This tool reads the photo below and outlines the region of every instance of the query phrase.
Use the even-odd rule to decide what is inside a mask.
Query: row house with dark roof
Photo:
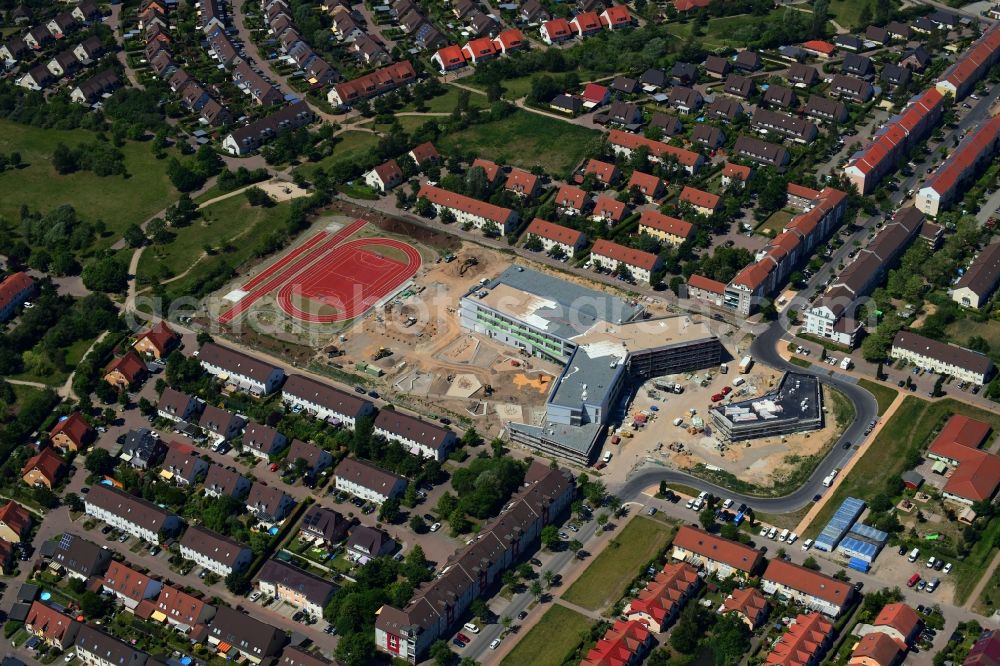
[[[211,497],[229,496],[239,498],[245,497],[250,488],[250,481],[234,469],[217,464],[211,464],[208,469],[203,485],[204,494]]]
[[[167,386],[163,391],[157,404],[157,414],[160,418],[164,418],[174,422],[189,421],[196,419],[204,407],[204,403],[196,396],[189,395]]]
[[[277,390],[285,376],[281,368],[246,354],[210,342],[203,345],[198,354],[198,359],[202,367],[210,374],[230,385],[257,394],[267,395]]]
[[[84,624],[80,629],[74,646],[78,658],[85,664],[89,666],[144,666],[154,663],[153,659],[145,652],[104,632],[104,631],[90,625]]]
[[[111,551],[75,534],[67,532],[61,535],[57,540],[47,541],[41,547],[42,556],[48,558],[51,564],[64,569],[73,578],[85,581],[91,578],[103,575],[111,561]]]
[[[317,474],[331,465],[333,461],[332,455],[315,444],[294,439],[290,446],[286,461],[290,464],[294,465],[300,459],[306,463],[306,469],[308,474],[313,475]]]
[[[407,480],[401,476],[377,466],[372,463],[351,457],[345,457],[336,467],[334,473],[335,488],[339,491],[349,493],[363,500],[381,504],[389,499],[400,496],[404,493],[407,486]]]
[[[87,495],[85,501],[85,510],[86,514],[133,536],[154,544],[161,544],[161,535],[170,535],[178,532],[183,524],[179,516],[148,501],[114,488],[102,485],[95,485]]]
[[[246,125],[232,130],[223,141],[222,148],[231,155],[242,156],[252,153],[282,133],[306,126],[315,121],[316,116],[305,102],[295,102]],[[261,380],[250,382],[254,390],[270,393],[279,382],[273,380],[265,382]]]
[[[440,461],[444,460],[458,440],[455,432],[429,421],[405,414],[397,410],[381,410],[376,417],[374,423],[374,434],[398,443],[411,454]]]
[[[574,497],[575,487],[572,476],[567,472],[536,461],[527,471],[524,484],[514,497],[508,509],[483,529],[478,537],[455,553],[443,566],[441,575],[418,588],[410,602],[400,609],[386,604],[379,610],[375,623],[375,643],[379,651],[411,663],[418,663],[437,639],[448,634],[461,619],[473,601],[497,584],[503,572],[524,559],[543,528],[554,521],[566,508]]]
[[[262,523],[267,524],[274,524],[279,523],[286,518],[295,505],[294,499],[278,488],[256,480],[251,487],[246,500],[246,507],[249,513]]]
[[[299,527],[299,539],[328,548],[344,541],[353,523],[346,519],[338,512],[322,506],[312,506],[305,515]]]
[[[246,418],[210,404],[205,404],[197,424],[214,445],[231,440],[238,436],[246,423]]]
[[[262,460],[268,460],[271,456],[276,455],[288,445],[287,437],[275,428],[251,420],[243,430],[242,439],[243,451],[248,452]]]
[[[81,104],[92,104],[122,87],[122,83],[116,72],[110,68],[102,71],[77,85],[71,91],[70,98],[73,102]]]
[[[233,81],[240,87],[260,106],[265,106],[280,103],[283,97],[280,91],[255,70],[245,61],[245,60],[239,59],[233,72]]]
[[[760,164],[781,169],[790,162],[790,156],[787,150],[783,146],[764,141],[751,136],[739,136],[735,142],[732,153],[734,156]]]
[[[180,485],[192,485],[199,479],[204,477],[210,465],[209,461],[201,457],[198,451],[189,445],[181,442],[171,442],[168,447],[159,476]]]
[[[300,375],[290,375],[282,390],[282,402],[292,408],[299,408],[319,419],[350,428],[354,427],[357,419],[373,414],[375,410],[374,404],[365,398],[336,388],[328,384]]]
[[[811,143],[817,136],[818,130],[815,124],[800,117],[786,113],[760,108],[751,117],[751,127],[759,132],[764,133],[772,132],[783,136],[799,143]]]
[[[871,83],[859,78],[845,74],[836,74],[831,78],[828,93],[837,96],[849,99],[857,103],[865,103],[872,99],[874,95],[874,89]]]
[[[812,94],[803,108],[804,114],[820,121],[835,124],[839,124],[845,122],[849,116],[846,106],[841,102],[829,99],[823,96]]]
[[[292,565],[271,559],[265,562],[255,578],[258,589],[264,594],[279,600],[316,618],[322,617],[324,609],[338,588],[335,584]]]
[[[253,554],[249,547],[228,537],[199,526],[191,525],[179,540],[181,556],[214,573],[223,578],[234,572],[241,572],[249,566],[253,558]]]
[[[207,643],[230,659],[241,656],[252,664],[259,664],[277,655],[288,640],[284,631],[226,606],[220,606],[208,627]]]

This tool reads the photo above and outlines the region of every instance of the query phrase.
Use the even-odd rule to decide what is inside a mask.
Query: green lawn
[[[318,166],[328,171],[336,164],[356,160],[368,154],[378,143],[379,137],[369,132],[347,131],[339,135],[340,141],[335,145],[333,154],[324,158],[318,162],[304,164],[296,169],[309,178]]]
[[[793,212],[786,209],[782,209],[775,212],[755,229],[757,232],[772,238],[781,233],[794,216]]]
[[[586,617],[561,605],[553,604],[539,621],[527,634],[517,639],[517,644],[501,663],[501,666],[521,666],[528,664],[535,666],[560,666],[564,660],[582,640],[581,634],[589,630],[594,622]],[[506,640],[516,640],[509,636]]]
[[[843,27],[849,30],[859,23],[860,14],[866,5],[871,6],[874,4],[871,0],[831,0],[829,7],[829,13],[830,17]],[[891,3],[894,5],[898,3]]]
[[[625,527],[590,564],[586,570],[566,592],[563,596],[567,601],[592,610],[600,610],[617,601],[626,591],[626,586],[641,573],[641,567],[654,558],[671,539],[673,532],[671,527],[637,515]]]
[[[770,14],[763,16],[754,16],[744,14],[710,19],[703,30],[699,39],[706,48],[713,49],[723,47],[744,47],[759,37],[760,30],[781,19],[784,9],[776,8]],[[669,29],[671,34],[681,40],[687,39],[693,28],[693,22],[672,24]],[[789,7],[788,11],[797,11]]]
[[[945,331],[951,340],[961,345],[966,345],[971,337],[978,336],[986,339],[992,350],[1000,350],[1000,328],[995,322],[989,321],[978,322],[968,318],[961,318],[948,326]]]
[[[870,392],[876,398],[878,405],[878,415],[882,416],[898,395],[898,391],[890,387],[865,379],[859,379],[859,386]]]
[[[446,85],[447,90],[441,95],[425,101],[425,108],[419,109],[419,111],[426,112],[434,112],[449,113],[453,111],[463,90],[455,86],[450,85]],[[488,102],[485,95],[469,91],[469,108],[488,108]],[[418,111],[414,103],[412,102],[399,109],[405,112]]]
[[[90,172],[79,172],[67,175],[58,175],[51,164],[51,156],[57,144],[61,142],[69,146],[94,141],[95,134],[85,130],[64,130],[42,129],[0,120],[0,153],[20,152],[25,167],[0,173],[0,217],[17,220],[21,205],[44,212],[63,204],[71,204],[85,220],[103,220],[109,233],[102,241],[102,245],[109,245],[118,239],[129,224],[142,222],[171,203],[178,196],[165,173],[167,160],[155,160],[148,143],[128,142],[122,148],[129,177],[115,176],[99,177]]]
[[[427,116],[396,116],[396,119],[404,130],[409,133],[413,132],[429,121],[433,121],[438,119],[437,117]],[[361,124],[361,126],[373,129],[380,132],[387,132],[391,126],[387,124],[376,124],[374,120]]]
[[[990,423],[994,430],[1000,429],[1000,413],[989,412],[951,399],[947,399],[932,403],[913,396],[907,396],[888,422],[883,427],[862,458],[844,478],[810,525],[804,536],[813,538],[820,532],[846,497],[870,498],[883,490],[886,478],[905,472],[906,452],[912,450],[922,451],[930,441],[931,435],[937,426],[941,426],[949,415],[957,413]]]
[[[546,172],[559,176],[569,174],[593,148],[600,136],[599,132],[535,113],[519,110],[501,121],[473,125],[466,129],[440,138],[439,147],[446,151],[468,151],[501,164],[510,164],[528,169],[539,164]]]
[[[143,253],[137,271],[137,279],[140,285],[148,285],[168,275],[178,275],[191,268],[191,273],[168,286],[171,292],[183,293],[185,285],[196,284],[223,260],[236,267],[250,258],[258,241],[283,224],[287,217],[288,203],[280,203],[270,208],[251,207],[242,193],[201,209],[202,216],[190,226],[174,230],[176,236],[170,244],[149,247]],[[205,255],[203,247],[206,243],[213,247],[215,254]]]
[[[812,363],[809,360],[798,357],[791,357],[789,360],[791,363],[800,367],[807,368],[811,367]]]

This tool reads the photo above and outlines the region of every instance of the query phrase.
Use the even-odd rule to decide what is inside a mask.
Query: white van
[[[909,554],[908,561],[912,563],[916,561],[919,556],[919,548],[914,548]]]
[[[807,539],[802,545],[801,547],[803,551],[808,551],[811,547],[813,543],[813,539]]]
[[[603,462],[606,463],[610,462],[610,461],[612,457],[612,452],[610,451],[606,451],[603,456]]]
[[[776,537],[777,533],[777,529],[773,527],[771,527],[768,532],[767,537],[773,541]]]
[[[779,541],[781,542],[785,542],[788,538],[790,532],[791,531],[786,528],[784,529],[783,529],[779,536]]]
[[[788,535],[787,541],[788,545],[793,543],[797,540],[798,536],[796,533],[793,532]]]
[[[744,383],[745,383],[745,379],[742,377],[736,377],[732,382],[733,387],[738,387]]]

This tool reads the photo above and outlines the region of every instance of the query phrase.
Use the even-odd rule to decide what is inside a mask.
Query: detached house
[[[316,544],[322,547],[330,547],[343,541],[346,537],[351,526],[351,522],[345,519],[339,512],[320,506],[313,506],[305,515],[301,524],[299,534],[300,539]]]
[[[205,494],[212,497],[227,496],[242,498],[247,494],[250,488],[250,481],[235,470],[218,464],[211,464],[208,469],[205,479],[203,489]]]
[[[683,113],[692,113],[700,109],[703,103],[703,97],[697,90],[684,86],[674,86],[671,90],[668,96],[668,104]]]
[[[207,436],[216,444],[224,441],[228,441],[238,436],[246,422],[245,418],[209,404],[204,407],[198,423]]]
[[[288,444],[287,437],[274,428],[250,420],[244,430],[242,437],[243,449],[260,459],[266,460],[280,452]]]
[[[432,63],[434,63],[442,73],[459,69],[466,66],[466,57],[461,47],[457,45],[451,45],[439,49],[431,58]]]
[[[117,388],[126,388],[140,383],[149,375],[146,365],[133,350],[131,350],[124,355],[112,361],[105,369],[104,381]]]
[[[40,450],[42,451],[29,459],[24,466],[21,473],[23,481],[30,487],[43,486],[51,490],[56,486],[63,475],[66,465],[64,461],[52,447]]]
[[[549,45],[561,43],[573,38],[574,34],[573,30],[568,22],[562,18],[558,18],[546,21],[540,26],[540,34],[542,41]]]
[[[694,232],[693,225],[685,221],[661,213],[655,210],[647,209],[642,211],[639,223],[639,232],[649,234],[663,243],[675,246],[679,245],[692,236]]]
[[[202,527],[192,525],[185,532],[180,541],[180,552],[183,557],[190,560],[222,577],[226,577],[235,571],[242,571],[249,565],[253,558],[253,554],[249,547],[239,543],[223,535],[213,532]]]
[[[599,15],[595,12],[584,12],[575,16],[569,23],[571,30],[577,33],[578,37],[583,37],[591,35],[601,31],[602,27]]]
[[[723,601],[723,614],[733,614],[746,624],[749,630],[753,631],[765,621],[769,609],[769,605],[765,597],[757,588],[749,587],[735,590]]]
[[[364,174],[365,183],[370,187],[378,192],[384,194],[391,190],[403,182],[403,174],[398,164],[395,159],[390,159]]]
[[[178,516],[152,503],[123,491],[108,486],[96,485],[87,495],[85,501],[85,513],[131,535],[157,545],[161,544],[161,534],[169,535],[177,532],[183,523]]]
[[[716,213],[720,208],[721,198],[717,195],[686,186],[682,189],[679,199],[681,204],[688,204],[698,213],[705,216],[710,216]]]
[[[162,466],[160,476],[179,484],[186,485],[193,484],[198,478],[206,473],[209,467],[210,463],[202,458],[194,448],[186,444],[178,442],[170,442]]]
[[[584,170],[584,176],[593,175],[597,181],[603,185],[608,186],[613,185],[620,178],[620,173],[616,165],[612,163],[608,163],[593,159],[589,159]]]
[[[332,464],[333,458],[331,454],[314,444],[301,441],[293,438],[286,460],[290,464],[295,464],[297,460],[301,459],[305,461],[307,465],[307,472],[312,475],[315,475]]]
[[[637,191],[644,197],[647,202],[651,202],[662,197],[664,193],[664,183],[659,177],[644,173],[634,169],[627,186],[629,192]]]
[[[267,524],[280,523],[288,514],[295,505],[295,500],[276,487],[270,486],[256,480],[252,485],[246,501],[247,510],[261,522]]]
[[[49,433],[49,438],[53,446],[62,450],[75,452],[84,449],[94,434],[94,430],[79,412],[75,411],[59,420]]]
[[[347,492],[362,499],[380,504],[393,497],[401,495],[405,490],[407,483],[405,478],[383,469],[365,461],[347,457],[338,464],[334,472],[335,486],[338,491]]]
[[[72,52],[81,64],[89,64],[97,59],[102,55],[104,50],[100,39],[94,36],[88,38],[75,47]]]
[[[103,591],[114,596],[128,609],[133,611],[142,601],[152,599],[159,594],[161,587],[161,582],[131,568],[124,563],[112,560],[104,577],[102,585]]]
[[[29,535],[32,522],[31,514],[23,507],[14,501],[8,501],[0,510],[0,539],[12,543],[19,543]]]
[[[347,545],[348,557],[357,562],[366,563],[369,559],[387,555],[397,548],[397,544],[388,534],[381,530],[361,525],[352,530]]]
[[[120,459],[139,469],[146,469],[156,466],[164,452],[164,446],[157,436],[148,428],[138,428],[130,431],[127,435],[120,454]]]
[[[71,91],[71,101],[81,104],[92,104],[102,97],[108,95],[122,86],[121,81],[113,70],[107,69],[80,83]]]
[[[516,168],[512,168],[509,173],[504,186],[505,190],[510,191],[522,197],[529,198],[533,198],[539,194],[540,190],[540,180],[538,176],[523,170]]]
[[[753,95],[756,91],[756,86],[753,79],[740,75],[730,74],[723,85],[723,91],[728,94],[742,98],[747,99]]]
[[[167,386],[163,391],[157,404],[157,416],[176,422],[196,420],[204,405],[199,398],[185,394]]]
[[[397,442],[412,454],[439,461],[443,461],[458,440],[454,432],[428,421],[404,414],[396,410],[380,410],[375,419],[373,433],[388,440]]]
[[[604,221],[610,226],[618,223],[624,218],[626,210],[626,204],[608,196],[600,195],[595,198],[594,203],[594,207],[590,215],[590,219],[597,221]]]
[[[427,166],[440,162],[440,156],[435,147],[431,142],[425,142],[414,147],[408,154],[414,161],[419,168],[423,169]]]

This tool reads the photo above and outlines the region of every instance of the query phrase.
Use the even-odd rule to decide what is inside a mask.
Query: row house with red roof
[[[735,588],[724,601],[721,610],[722,614],[732,614],[746,624],[749,630],[753,631],[758,627],[762,625],[766,618],[770,607],[764,595],[755,587]]]
[[[671,557],[675,560],[686,562],[708,574],[714,574],[722,580],[734,576],[746,580],[758,574],[764,561],[763,552],[741,543],[723,538],[694,527],[684,525],[678,531],[672,543]]]
[[[943,73],[936,83],[937,90],[942,94],[951,94],[955,100],[961,100],[972,91],[975,85],[1000,59],[1000,24],[993,24],[987,31],[960,56],[958,60]]]
[[[639,621],[632,620],[628,621],[617,620],[588,652],[581,662],[581,666],[637,666],[641,664],[655,643],[652,634],[645,624]]]
[[[392,64],[352,80],[335,84],[328,93],[327,97],[330,104],[336,107],[347,106],[393,91],[416,80],[416,73],[411,64],[408,60]]]
[[[790,624],[788,629],[774,645],[764,662],[768,666],[818,666],[833,642],[834,632],[833,624],[820,613],[799,614]]]
[[[134,610],[142,601],[154,599],[159,593],[162,585],[160,581],[133,569],[123,562],[112,560],[102,582],[103,591],[114,596],[129,610]]]
[[[863,150],[852,157],[844,170],[845,177],[863,195],[869,194],[881,181],[887,175],[894,170],[907,151],[924,139],[940,121],[943,110],[943,96],[938,90],[931,88],[914,98],[902,113],[886,123],[877,138]]]
[[[850,584],[801,566],[779,559],[769,560],[767,568],[761,579],[763,593],[777,596],[782,599],[796,601],[811,610],[817,611],[832,618],[838,617],[852,602],[855,590]]]
[[[684,186],[679,197],[680,203],[690,205],[698,214],[708,217],[718,212],[721,202],[721,197],[712,193],[707,192],[688,186]]]
[[[667,563],[660,572],[626,606],[622,614],[632,621],[641,621],[653,632],[661,633],[671,625],[686,603],[700,587],[701,580],[696,569],[686,562]]]
[[[700,275],[694,274],[688,278],[686,285],[688,298],[707,302],[717,307],[722,307],[727,284]]]
[[[25,272],[17,272],[6,277],[0,284],[0,322],[7,320],[14,314],[15,309],[27,301],[34,294],[35,288],[34,282]]]
[[[431,56],[431,62],[443,73],[463,68],[468,63],[462,47],[455,45],[450,45],[441,48]]]
[[[524,483],[503,512],[483,529],[478,536],[453,554],[443,565],[439,576],[417,588],[409,603],[400,608],[386,604],[379,609],[375,621],[375,644],[379,651],[409,663],[418,663],[437,639],[448,634],[461,619],[471,603],[498,582],[503,572],[524,559],[544,527],[560,516],[575,496],[575,482],[570,472],[535,461],[526,471]]]
[[[598,239],[593,245],[588,266],[597,269],[603,269],[613,273],[618,273],[620,267],[624,267],[629,277],[636,282],[646,284],[650,283],[652,274],[662,266],[662,260],[659,255],[625,246],[605,239]]]
[[[806,210],[793,218],[781,233],[757,254],[755,262],[742,269],[727,285],[723,305],[743,315],[749,315],[757,309],[761,300],[776,290],[806,257],[810,255],[815,247],[826,238],[842,220],[847,206],[847,194],[832,188],[826,188],[816,194]],[[816,192],[803,187],[799,192]]]
[[[916,207],[929,216],[936,217],[940,210],[956,200],[984,166],[989,164],[1000,148],[1000,115],[984,121],[977,129],[964,139],[916,194]]]
[[[648,234],[669,245],[676,246],[681,244],[694,234],[694,226],[687,221],[666,215],[652,209],[646,209],[641,212],[639,224],[639,232]]]
[[[446,211],[450,212],[459,224],[468,224],[477,229],[483,229],[489,225],[494,224],[504,236],[510,232],[518,222],[518,215],[516,211],[449,191],[433,185],[425,184],[419,189],[418,198],[424,197],[432,204],[439,215]]]
[[[877,664],[877,666],[889,666],[897,661],[913,643],[919,634],[923,623],[916,611],[903,602],[893,602],[885,605],[871,624],[860,623],[853,632],[862,639],[853,651],[850,664]],[[873,661],[865,662],[857,657],[867,657]]]
[[[669,145],[665,143],[619,130],[613,129],[608,136],[608,144],[616,155],[630,157],[634,151],[640,147],[645,147],[648,151],[649,159],[654,162],[662,162],[673,158],[688,174],[693,175],[701,168],[705,161],[703,156],[698,153]]]
[[[545,252],[551,254],[557,250],[567,257],[573,257],[587,245],[586,236],[583,232],[557,224],[546,221],[540,218],[534,218],[526,230],[528,240],[537,238]]]

